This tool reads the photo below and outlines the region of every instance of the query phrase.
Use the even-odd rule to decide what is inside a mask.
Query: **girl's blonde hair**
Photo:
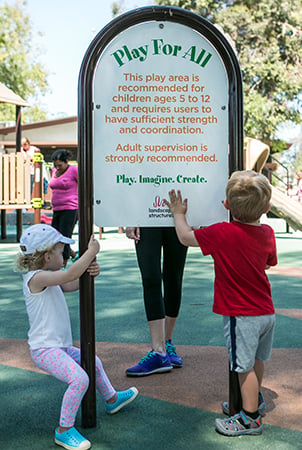
[[[234,218],[244,223],[254,222],[260,218],[262,214],[266,212],[269,208],[272,190],[268,179],[263,175],[251,170],[244,171],[237,171],[232,174],[228,182],[226,189],[226,198],[231,212]]]
[[[29,254],[19,253],[16,258],[15,263],[16,269],[19,271],[33,270],[37,270],[42,269],[45,263],[45,259],[44,256],[46,252],[52,252],[54,248],[54,245],[50,247],[49,248],[42,251],[36,251],[32,254]]]

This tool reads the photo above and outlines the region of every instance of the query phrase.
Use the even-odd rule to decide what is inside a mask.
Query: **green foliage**
[[[222,0],[166,0],[168,1],[162,0],[155,0],[155,3],[159,5],[173,6],[182,8],[187,9],[193,11],[209,20],[213,20],[215,14],[222,10],[224,6],[225,2]]]
[[[294,167],[295,171],[302,170],[302,152],[299,152],[296,156],[294,164]]]
[[[48,88],[47,79],[47,74],[42,64],[38,62],[39,54],[39,50],[32,45],[32,28],[29,16],[25,13],[26,1],[17,1],[13,6],[9,5],[5,2],[0,8],[0,81],[31,104],[34,108],[24,108],[23,113],[23,119],[28,121],[45,119],[46,113],[36,105],[36,99],[38,94],[44,94]],[[0,104],[0,121],[4,121],[15,120],[15,109],[10,106],[12,105]]]
[[[223,1],[203,0],[190,1],[186,0],[157,0],[156,4],[179,6],[193,11],[221,26],[224,31],[234,42],[243,76],[244,92],[244,125],[246,135],[272,141],[276,133],[277,128],[280,123],[289,120],[295,123],[301,123],[301,116],[298,106],[302,88],[302,73],[301,69],[302,57],[302,34],[301,30],[302,16],[302,0],[227,0]]]
[[[274,140],[268,143],[269,146],[270,144],[271,152],[272,153],[281,153],[285,150],[287,149],[287,143],[282,140],[274,139]]]

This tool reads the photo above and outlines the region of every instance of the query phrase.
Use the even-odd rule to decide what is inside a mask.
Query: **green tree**
[[[250,136],[259,136],[263,139],[273,141],[278,125],[287,120],[298,123],[302,120],[299,110],[294,104],[302,90],[302,75],[301,71],[302,53],[302,36],[301,32],[302,14],[302,0],[281,0],[277,2],[272,0],[260,0],[252,2],[247,0],[234,1],[234,6],[226,8],[217,15],[220,25],[231,37],[235,43],[243,75],[245,102],[245,132]]]
[[[279,125],[287,120],[296,123],[301,123],[301,113],[302,73],[301,69],[302,57],[302,0],[157,0],[155,4],[176,6],[193,11],[209,20],[215,24],[221,26],[225,34],[229,35],[235,46],[243,77],[244,93],[244,126],[246,135],[253,137],[259,137],[263,140],[270,141],[273,149],[280,150],[280,142],[275,139],[276,132]]]
[[[39,61],[39,49],[33,47],[32,40],[32,25],[30,19],[25,10],[26,6],[26,1],[16,1],[15,5],[10,5],[6,2],[0,6],[0,81],[28,102],[32,107],[23,109],[23,121],[27,122],[39,120],[44,120],[47,112],[40,108],[37,102],[37,98],[38,94],[44,94],[48,88],[47,73],[44,67]],[[0,121],[4,121],[15,120],[15,109],[12,105],[4,104],[0,104]]]

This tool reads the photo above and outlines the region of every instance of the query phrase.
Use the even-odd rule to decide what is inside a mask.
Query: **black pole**
[[[234,72],[237,72],[236,77],[232,78],[229,91],[229,126],[230,134],[229,139],[230,143],[229,166],[229,174],[238,170],[243,170],[243,149],[244,143],[243,128],[244,130],[243,121],[243,89],[239,65],[233,68]],[[242,408],[242,402],[240,386],[237,372],[233,371],[232,372],[229,366],[229,412],[230,416],[240,412]],[[236,117],[233,116],[232,111],[236,111]],[[238,82],[233,82],[237,77]]]
[[[86,86],[86,82],[82,80],[88,76],[81,71],[79,81],[79,87],[78,94],[79,98],[78,115],[78,156],[79,178],[79,252],[81,256],[86,249],[88,242],[93,230],[93,172],[92,149],[92,113],[91,109],[84,106],[92,103],[90,90]],[[81,348],[81,365],[88,374],[90,381],[89,387],[82,403],[82,427],[96,427],[96,384],[95,361],[95,311],[94,288],[94,280],[85,272],[80,279],[80,326]]]
[[[81,365],[88,375],[90,382],[89,387],[82,401],[82,426],[87,428],[96,426],[96,398],[95,353],[95,338],[94,321],[95,317],[94,310],[94,290],[93,279],[87,273],[81,277],[80,284],[80,305],[81,323],[80,327],[81,341]]]
[[[19,152],[21,151],[21,106],[17,105],[16,108],[16,151]],[[22,234],[22,227],[23,223],[22,218],[22,209],[17,209],[16,212],[16,224],[17,242],[19,242]]]
[[[229,415],[232,416],[237,413],[242,409],[242,402],[240,386],[237,372],[231,371],[229,368]]]
[[[1,239],[6,239],[7,237],[7,218],[6,211],[5,209],[1,209]]]
[[[96,385],[95,381],[96,377],[95,370],[95,313],[94,290],[94,279],[85,272],[80,279],[80,327],[81,349],[81,365],[88,374],[90,382],[88,389],[82,403],[82,423],[83,427],[96,427]],[[79,146],[79,252],[81,256],[87,248],[88,242],[93,229],[93,224],[92,215],[88,206],[92,197],[91,192],[87,192],[88,182],[85,187],[85,179],[92,180],[90,173],[91,167],[87,166],[87,159],[83,157],[83,152],[81,152]]]
[[[19,152],[21,151],[21,106],[17,105],[16,108],[16,151]]]

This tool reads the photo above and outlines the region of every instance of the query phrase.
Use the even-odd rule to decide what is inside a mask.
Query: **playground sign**
[[[93,223],[99,226],[173,226],[173,217],[163,202],[171,189],[180,189],[189,202],[188,223],[192,226],[205,226],[215,222],[228,219],[228,214],[223,205],[226,182],[231,171],[241,166],[243,140],[242,87],[241,73],[234,50],[221,31],[202,17],[180,8],[153,6],[132,11],[116,18],[95,37],[84,58],[80,74],[79,95],[79,166],[87,167],[84,196],[87,201],[87,179],[93,178]]]
[[[225,195],[225,186],[230,173],[243,168],[243,106],[241,73],[234,50],[222,32],[204,18],[181,8],[162,6],[151,6],[134,10],[117,17],[101,30],[89,46],[82,63],[79,79],[78,142],[79,186],[79,239],[80,255],[85,251],[93,226],[173,226],[172,216],[163,202],[171,189],[180,189],[189,202],[188,222],[192,226],[205,226],[214,222],[229,219],[222,203]],[[90,385],[82,405],[82,426],[96,426],[95,374],[94,293],[93,278],[84,273],[80,280],[81,363],[90,377]]]
[[[120,33],[106,46],[98,61],[93,81],[94,127],[93,139],[95,210],[95,222],[100,226],[112,226],[116,224],[146,226],[173,226],[173,217],[163,202],[170,189],[181,189],[184,196],[189,198],[190,206],[187,220],[192,226],[207,225],[216,221],[227,219],[227,212],[222,204],[228,172],[228,81],[226,69],[218,52],[207,38],[184,24],[150,20],[130,27]]]

